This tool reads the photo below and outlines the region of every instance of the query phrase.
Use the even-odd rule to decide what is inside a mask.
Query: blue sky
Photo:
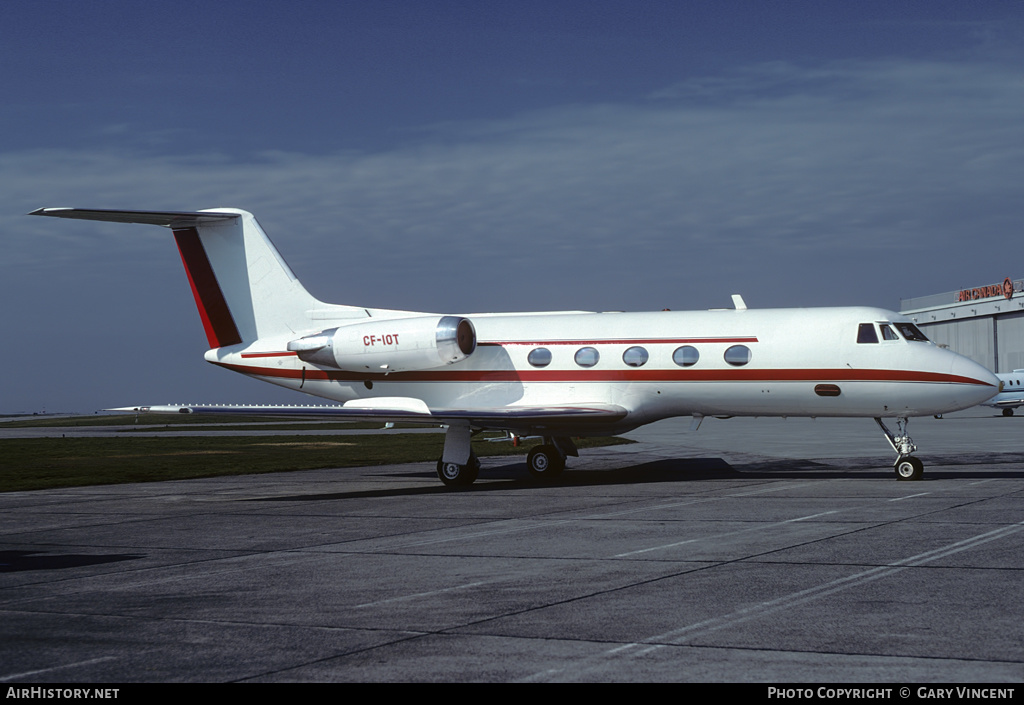
[[[569,309],[638,310],[723,307],[739,292],[751,307],[871,304],[897,309],[900,299],[1024,276],[1015,262],[1024,211],[1024,9],[1023,2],[369,2],[76,2],[7,0],[0,13],[0,228],[6,248],[0,268],[4,328],[0,412],[91,410],[135,403],[300,401],[304,399],[214,368],[202,360],[205,340],[171,235],[159,228],[25,218],[24,213],[42,206],[193,210],[228,205],[253,211],[312,294],[336,303],[448,312]]]

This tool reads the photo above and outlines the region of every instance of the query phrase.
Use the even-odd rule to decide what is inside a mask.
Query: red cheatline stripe
[[[202,244],[195,228],[173,230],[174,236],[183,262],[210,347],[214,348],[241,343],[241,338]]]
[[[289,351],[281,351],[277,352],[251,353],[242,353],[241,355],[242,359],[259,358],[295,356],[297,353]]]
[[[802,382],[871,381],[972,384],[986,386],[987,382],[968,377],[934,372],[872,369],[854,370],[846,368],[828,369],[716,370],[681,370],[664,369],[634,370],[446,370],[384,373],[322,370],[318,368],[296,369],[281,369],[215,362],[221,366],[241,373],[269,377],[300,379],[304,374],[306,380],[422,382],[703,382]]]
[[[636,345],[681,344],[710,343],[754,343],[758,342],[757,338],[752,336],[738,337],[683,338],[629,339],[606,339],[572,340],[530,341],[510,341],[478,342],[478,346],[550,346],[567,345],[576,346],[613,344]]]
[[[709,343],[754,343],[758,342],[756,337],[738,337],[736,338],[684,338],[662,339],[615,339],[564,341],[515,341],[493,342],[477,342],[478,347],[491,346],[497,347],[516,346],[547,346],[566,345],[579,346],[588,345],[643,344],[647,345],[664,344]],[[241,353],[242,359],[294,356],[296,352],[286,351],[272,351],[270,352],[248,353]]]

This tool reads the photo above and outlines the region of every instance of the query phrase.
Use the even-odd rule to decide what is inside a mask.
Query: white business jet
[[[1001,380],[1000,392],[990,399],[982,403],[982,405],[1002,410],[1002,415],[1008,417],[1014,415],[1014,410],[1024,404],[1024,370],[1019,369],[1009,373],[1001,373],[996,375]]]
[[[187,213],[43,208],[31,215],[157,225],[173,230],[209,342],[205,360],[227,369],[316,396],[343,402],[342,406],[226,406],[142,407],[138,410],[334,417],[423,423],[448,427],[436,474],[447,485],[468,485],[476,479],[480,464],[470,446],[471,436],[483,430],[504,430],[515,436],[541,436],[545,441],[528,454],[528,469],[535,477],[555,477],[564,469],[566,456],[578,454],[571,437],[613,435],[668,417],[691,416],[696,429],[705,416],[874,417],[898,456],[894,465],[898,480],[918,480],[924,471],[906,427],[909,417],[941,414],[974,406],[992,397],[1000,384],[995,375],[973,361],[931,343],[908,318],[876,307],[751,310],[735,295],[733,309],[689,312],[605,313],[578,312],[462,314],[448,315],[326,304],[308,294],[250,212],[226,208]],[[881,419],[896,418],[896,434]]]

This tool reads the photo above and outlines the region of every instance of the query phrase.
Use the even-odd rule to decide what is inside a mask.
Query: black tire
[[[545,480],[556,477],[565,469],[565,461],[553,445],[541,445],[530,450],[527,457],[527,469],[534,478]]]
[[[895,470],[898,480],[903,481],[916,481],[922,479],[923,475],[923,462],[917,458],[912,456],[908,456],[899,460],[895,466]]]
[[[456,463],[445,463],[442,458],[437,461],[437,474],[442,483],[450,487],[471,485],[477,479],[480,466],[479,460],[475,455],[471,455],[469,463],[465,465],[460,465]]]
[[[1014,415],[1014,409],[1012,408],[1004,408],[1002,411],[1002,415],[1005,417],[1010,417]]]

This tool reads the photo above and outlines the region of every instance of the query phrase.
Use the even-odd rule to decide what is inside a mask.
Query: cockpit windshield
[[[905,339],[909,341],[928,342],[928,338],[923,334],[917,326],[911,323],[903,322],[895,322],[893,323]]]
[[[878,337],[873,323],[862,323],[859,325],[858,332],[857,343],[861,344],[872,343],[878,343]]]
[[[928,338],[924,335],[916,325],[906,322],[878,322],[876,323],[860,323],[858,329],[857,342],[861,344],[879,343],[879,337],[876,331],[876,325],[883,341],[900,341],[900,336],[907,341],[924,342],[929,342]],[[899,336],[893,328],[899,331]]]

